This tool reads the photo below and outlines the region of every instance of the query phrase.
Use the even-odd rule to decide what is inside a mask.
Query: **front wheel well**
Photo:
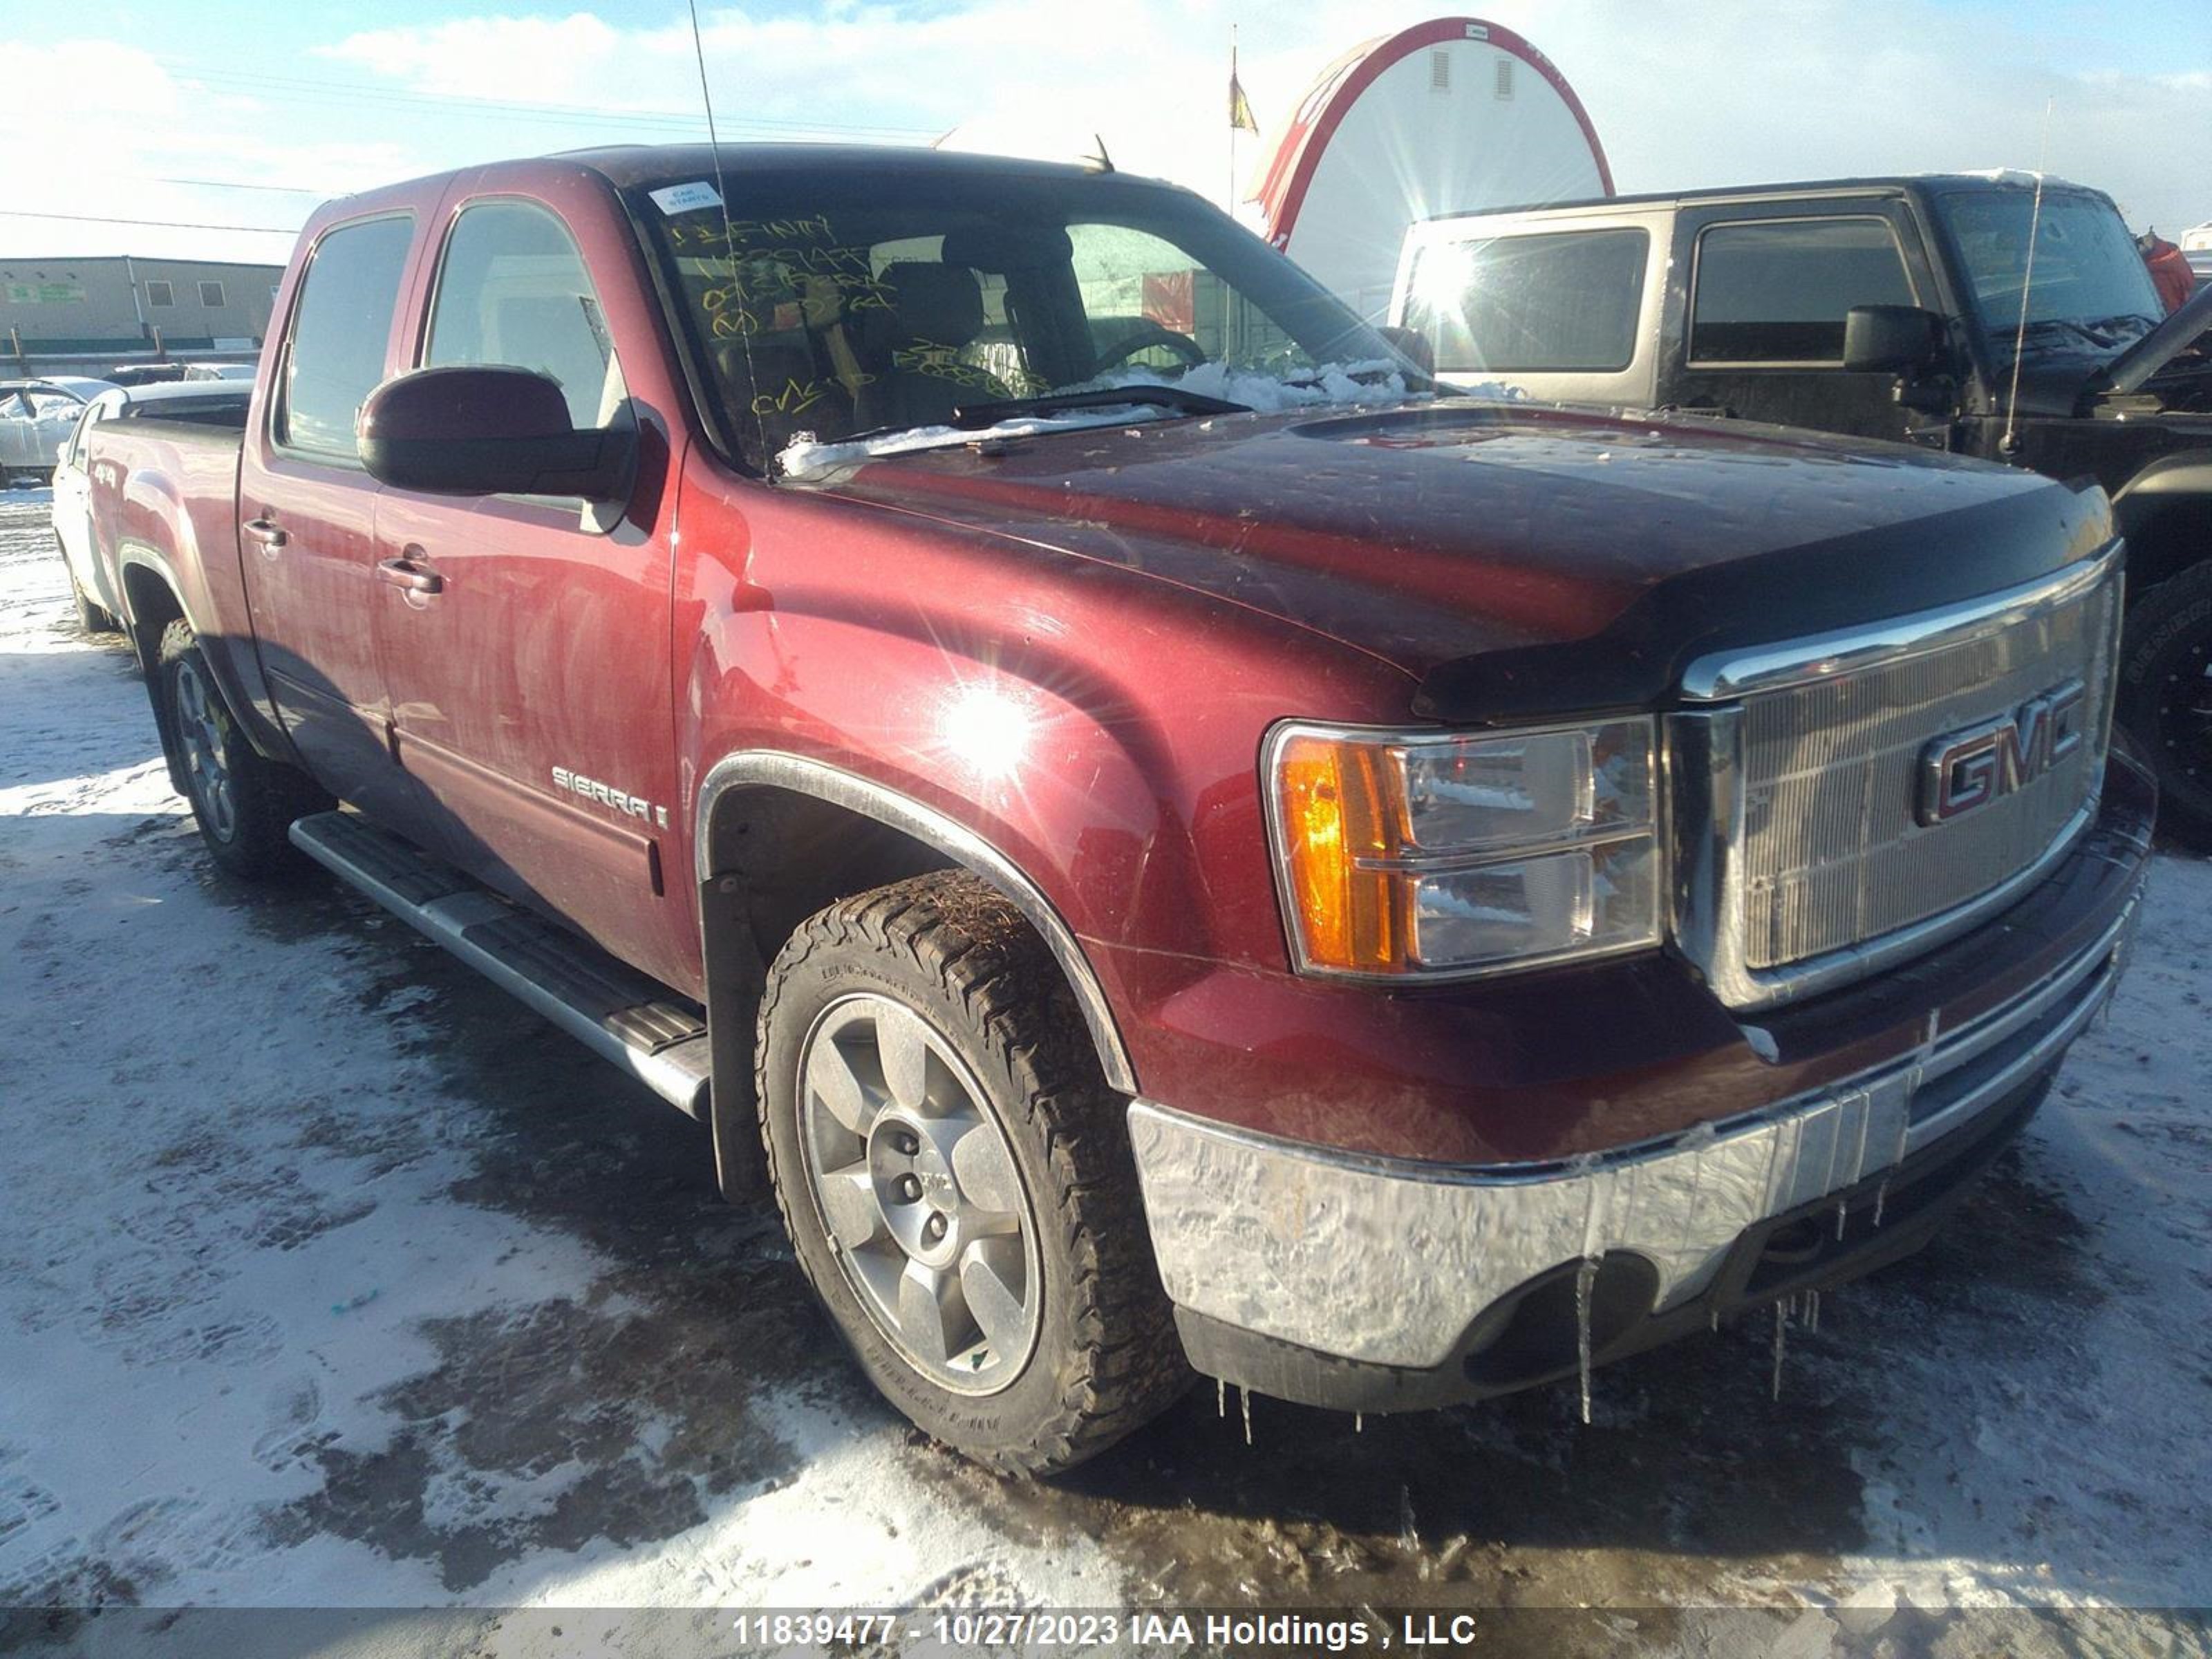
[[[762,787],[730,792],[720,799],[706,830],[715,908],[727,921],[732,905],[742,915],[745,933],[763,971],[787,939],[810,917],[844,899],[915,875],[956,866],[956,860],[914,835],[837,804],[781,787]]]
[[[2130,604],[2156,586],[2191,567],[2212,559],[2212,495],[2172,495],[2137,505],[2126,526],[2128,580]]]
[[[752,1027],[768,967],[782,946],[811,917],[848,898],[928,872],[963,867],[988,882],[1021,910],[1050,951],[1081,1009],[1108,1086],[1124,1094],[1135,1091],[1135,1079],[1104,994],[1074,935],[1042,894],[1016,866],[971,833],[924,806],[815,763],[781,756],[762,757],[776,775],[770,781],[743,780],[718,789],[712,776],[702,793],[701,913],[715,1099],[714,1116],[718,1166],[726,1192],[754,1188],[760,1178],[757,1137],[750,1133]]]

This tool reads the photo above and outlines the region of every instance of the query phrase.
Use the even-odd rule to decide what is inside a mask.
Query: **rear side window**
[[[319,457],[356,464],[355,423],[359,407],[383,376],[386,348],[411,237],[411,221],[392,216],[343,227],[326,234],[316,246],[295,310],[280,387],[275,436],[281,445]]]
[[[1917,301],[1893,229],[1881,217],[1838,217],[1711,226],[1698,240],[1690,352],[1692,363],[1841,363],[1847,311],[1860,305],[1913,305]]]
[[[562,386],[573,426],[581,429],[607,427],[625,396],[596,291],[567,227],[545,209],[520,202],[490,202],[470,207],[460,215],[449,235],[434,300],[424,366],[502,365],[526,368],[549,376]]]
[[[1412,272],[1407,324],[1431,339],[1439,370],[1610,373],[1626,369],[1632,360],[1649,247],[1648,232],[1638,228],[1613,228],[1432,245],[1418,252]]]

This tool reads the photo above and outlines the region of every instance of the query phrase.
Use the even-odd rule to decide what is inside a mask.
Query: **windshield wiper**
[[[1188,416],[1217,416],[1251,412],[1249,406],[1169,386],[1138,384],[1127,386],[1067,392],[963,404],[955,409],[951,424],[960,428],[985,428],[1006,419],[1065,410],[1122,406],[1152,406]]]
[[[2031,320],[2023,328],[2014,324],[1994,331],[1996,343],[2009,349],[2016,335],[2024,351],[2039,352],[2054,349],[2080,349],[2082,343],[2098,351],[2111,351],[2120,343],[2107,334],[2097,332],[2092,325],[2073,319],[2048,318]]]
[[[2143,313],[2124,313],[2090,320],[2086,326],[2102,331],[2109,331],[2124,327],[2132,327],[2142,332],[2156,326],[2160,319]]]
[[[2114,337],[2117,331],[2131,326],[2137,332],[2155,325],[2156,320],[2136,313],[2119,313],[2109,317],[2090,319],[2067,318],[2035,319],[2026,325],[2025,333],[2032,338],[2062,331],[2084,339],[2104,349],[2120,343]]]
[[[956,407],[948,419],[934,423],[894,422],[844,434],[830,441],[835,446],[853,445],[919,430],[925,424],[981,432],[1002,421],[1030,415],[1081,409],[1149,406],[1164,409],[1182,416],[1201,416],[1252,412],[1247,405],[1166,386],[1138,384],[1124,388],[1095,389],[988,401]]]

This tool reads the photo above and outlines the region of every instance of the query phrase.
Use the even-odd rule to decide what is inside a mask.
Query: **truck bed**
[[[124,621],[143,662],[149,661],[178,605],[203,640],[213,642],[214,665],[228,691],[250,696],[260,682],[252,658],[252,631],[240,557],[238,483],[243,432],[204,423],[143,419],[97,424],[86,440],[94,556],[125,607]]]

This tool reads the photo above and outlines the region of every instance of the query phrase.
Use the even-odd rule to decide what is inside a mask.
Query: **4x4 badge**
[[[2081,744],[2080,719],[2084,702],[2084,684],[2077,678],[2027,701],[2013,713],[1934,738],[1921,752],[1917,817],[1923,826],[1948,823],[2021,789],[2056,766]]]

